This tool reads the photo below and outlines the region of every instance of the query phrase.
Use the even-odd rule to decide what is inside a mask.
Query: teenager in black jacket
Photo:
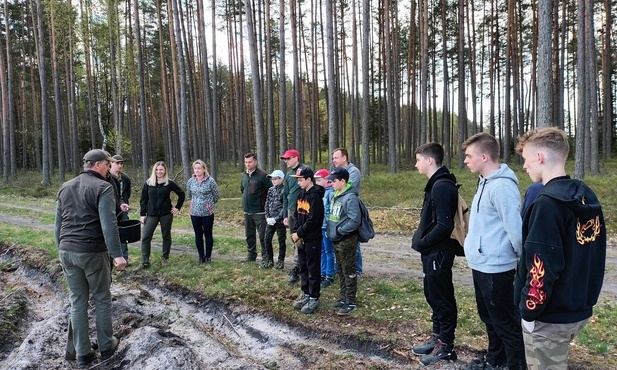
[[[454,261],[456,247],[458,242],[450,237],[454,227],[454,216],[456,212],[458,203],[458,191],[456,185],[456,179],[442,163],[444,156],[444,149],[439,143],[428,143],[416,148],[416,167],[420,173],[429,178],[425,189],[425,194],[419,226],[412,238],[412,248],[421,253],[424,279],[423,280],[425,297],[433,312],[431,317],[433,326],[432,338],[425,344],[416,346],[411,349],[413,354],[422,356],[420,362],[425,366],[440,360],[456,360],[457,356],[454,350],[455,331],[457,324],[457,308],[452,279],[452,269]]]
[[[295,224],[291,227],[292,239],[298,250],[298,264],[300,268],[301,286],[303,294],[299,300],[292,305],[306,314],[313,313],[319,306],[321,279],[321,254],[322,234],[321,230],[325,213],[324,209],[323,200],[325,189],[314,182],[314,172],[311,168],[307,167],[300,171],[298,175],[293,175],[297,180],[301,190],[297,200],[297,205],[295,213]]]
[[[531,130],[520,138],[517,150],[525,158],[524,167],[533,182],[542,182],[544,186],[523,216],[523,248],[515,279],[515,301],[521,314],[526,358],[529,369],[566,369],[568,364],[568,351],[570,342],[586,325],[598,300],[604,277],[606,253],[606,227],[600,203],[594,192],[580,180],[570,178],[565,171],[565,164],[569,151],[569,141],[565,131],[551,127]]]

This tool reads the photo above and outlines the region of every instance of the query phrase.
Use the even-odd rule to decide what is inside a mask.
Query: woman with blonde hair
[[[141,194],[140,207],[140,219],[143,226],[141,240],[142,262],[138,269],[144,269],[149,268],[150,264],[151,240],[157,225],[160,223],[163,241],[162,246],[162,266],[167,265],[171,248],[171,228],[173,220],[173,215],[179,211],[183,204],[185,199],[185,193],[175,182],[169,179],[167,166],[164,162],[160,161],[154,164],[150,178],[144,183]],[[179,197],[175,206],[173,208],[170,195],[172,191]]]
[[[195,235],[195,241],[199,256],[199,264],[210,263],[213,246],[213,225],[214,221],[215,203],[219,200],[220,195],[217,183],[210,175],[206,165],[203,161],[199,159],[193,162],[193,167],[194,173],[188,180],[186,184],[187,193],[190,200],[190,216]],[[205,236],[205,254],[204,251],[204,234]]]

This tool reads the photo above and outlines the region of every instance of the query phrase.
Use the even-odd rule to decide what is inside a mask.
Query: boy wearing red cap
[[[301,190],[296,179],[292,175],[298,175],[299,171],[307,167],[299,161],[299,152],[294,149],[288,149],[280,158],[284,160],[289,170],[286,175],[284,181],[284,190],[283,207],[287,212],[284,217],[283,223],[291,229],[295,223],[294,214],[298,197]],[[297,263],[297,252],[294,247],[294,267],[290,270],[288,283],[291,285],[296,283],[299,279],[299,267]]]

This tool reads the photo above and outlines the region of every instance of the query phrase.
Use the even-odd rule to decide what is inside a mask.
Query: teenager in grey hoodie
[[[513,286],[515,270],[522,247],[522,223],[520,213],[520,196],[516,174],[505,164],[499,164],[499,144],[495,138],[487,133],[481,132],[470,137],[463,144],[462,148],[465,152],[465,163],[471,172],[479,174],[478,186],[470,208],[470,228],[464,246],[466,258],[472,270],[478,313],[486,327],[488,338],[488,350],[486,356],[479,363],[475,362],[469,365],[468,369],[499,367],[506,366],[510,369],[526,369],[525,354],[520,319],[513,301],[514,291]]]

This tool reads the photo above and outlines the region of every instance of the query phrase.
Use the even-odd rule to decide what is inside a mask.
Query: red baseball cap
[[[330,172],[326,169],[320,169],[315,173],[314,177],[317,178],[325,178],[330,175]]]
[[[279,157],[282,159],[288,159],[292,157],[297,157],[298,159],[300,155],[298,151],[294,149],[288,149],[284,154]]]

